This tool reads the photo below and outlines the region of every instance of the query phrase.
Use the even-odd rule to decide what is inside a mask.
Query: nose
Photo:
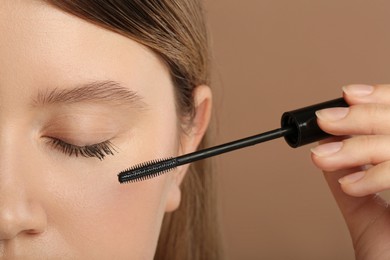
[[[5,177],[13,175],[7,174],[3,175],[0,171],[0,241],[13,239],[19,235],[30,235],[42,233],[46,227],[46,215],[43,209],[39,203],[34,197],[26,188],[24,183],[20,181],[15,177]]]

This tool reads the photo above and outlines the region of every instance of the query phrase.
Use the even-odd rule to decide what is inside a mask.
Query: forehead
[[[48,85],[61,85],[65,82],[74,83],[81,81],[111,78],[125,81],[131,79],[133,88],[138,88],[137,83],[150,77],[146,77],[150,71],[166,73],[166,69],[152,51],[130,39],[48,5],[42,1],[32,0],[0,0],[0,64],[0,87],[4,85],[16,87],[22,86],[26,87],[30,84],[37,85],[44,87]]]

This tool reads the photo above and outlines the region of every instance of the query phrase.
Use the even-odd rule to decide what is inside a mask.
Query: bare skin
[[[173,87],[167,68],[153,52],[136,42],[53,8],[39,1],[11,0],[1,0],[0,12],[0,147],[2,151],[0,155],[0,257],[8,259],[16,258],[43,259],[153,259],[162,220],[164,213],[177,209],[180,202],[180,185],[188,166],[154,179],[133,184],[119,185],[116,176],[118,172],[135,164],[148,160],[191,152],[196,149],[208,125],[211,107],[211,92],[207,86],[198,86],[194,93],[197,114],[188,134],[183,134],[178,126],[180,120],[176,112]],[[112,151],[97,155],[91,152],[91,147],[99,149],[105,145]]]
[[[312,159],[317,166],[324,171],[325,177],[345,219],[351,235],[357,259],[390,259],[390,215],[387,202],[376,193],[390,188],[390,145],[390,122],[389,118],[390,104],[390,85],[367,86],[363,85],[352,85],[344,87],[344,96],[347,102],[351,105],[350,108],[338,108],[322,110],[318,114],[318,123],[323,130],[338,136],[353,136],[348,138],[342,137],[333,139],[313,149]]]

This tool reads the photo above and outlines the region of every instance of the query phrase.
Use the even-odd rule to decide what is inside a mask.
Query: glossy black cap
[[[322,109],[334,107],[348,107],[348,105],[343,98],[333,100],[329,101],[287,112],[282,115],[281,122],[282,129],[290,128],[294,130],[285,136],[284,137],[286,141],[290,146],[294,148],[298,147],[330,137],[331,136],[320,129],[317,123],[317,118],[315,112]]]

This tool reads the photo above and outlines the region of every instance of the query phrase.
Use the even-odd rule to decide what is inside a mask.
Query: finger
[[[350,105],[363,104],[371,103],[384,104],[390,104],[390,84],[384,84],[380,85],[348,85],[343,87],[344,98]]]
[[[343,191],[338,180],[344,176],[362,170],[359,168],[353,168],[355,169],[343,170],[331,173],[327,172],[324,172],[324,176],[346,222],[355,248],[357,248],[361,237],[373,223],[380,224],[377,220],[385,211],[387,207],[387,203],[379,196],[375,194],[359,197],[350,196]]]
[[[387,161],[370,168],[366,170],[362,170],[349,175],[345,176],[339,180],[343,191],[349,195],[359,197],[377,193],[385,190],[390,189],[390,161]]]
[[[360,104],[358,105],[353,105],[349,107],[328,108],[316,112],[318,125],[319,125],[321,129],[333,135],[355,135],[390,134],[390,105],[384,104]]]
[[[339,179],[350,174],[364,170],[361,166],[346,170],[341,170],[334,172],[324,172],[324,176],[340,210],[347,224],[355,248],[358,248],[358,246],[361,236],[375,223],[379,224],[378,220],[379,218],[387,208],[387,203],[379,196],[375,194],[359,197],[350,196],[343,191],[339,182]],[[334,137],[321,141],[320,144],[324,144],[327,142],[337,142],[345,140],[345,137]]]
[[[374,86],[366,85],[348,85],[343,87],[343,92],[345,100],[352,106],[348,108],[333,108],[321,110],[317,114],[319,126],[325,131],[334,135],[340,135],[347,134],[348,131],[353,130],[348,134],[386,134],[389,132],[388,128],[390,122],[386,124],[383,120],[387,120],[390,116],[388,115],[390,102],[390,85],[383,84]]]
[[[316,166],[321,169],[329,172],[344,169],[348,169],[354,167],[366,165],[375,165],[390,160],[390,136],[384,135],[377,135],[373,136],[358,136],[341,141],[323,144],[311,149],[312,153],[312,159]]]

